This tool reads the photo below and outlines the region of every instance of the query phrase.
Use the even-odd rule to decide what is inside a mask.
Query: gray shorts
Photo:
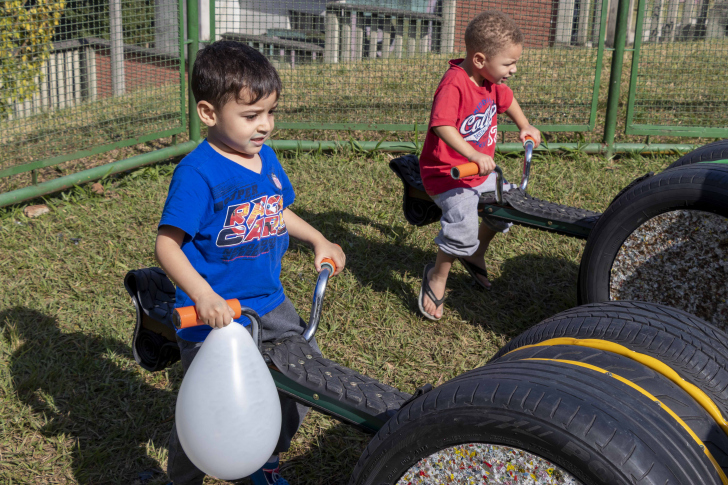
[[[484,183],[476,187],[455,188],[432,197],[433,200],[442,211],[441,224],[441,229],[435,240],[440,249],[447,254],[457,257],[471,256],[479,246],[478,234],[479,226],[477,208],[480,195],[487,192],[495,192],[496,174],[492,172]],[[496,232],[507,233],[512,224],[486,216],[481,219],[485,226]],[[506,192],[517,186],[503,181],[503,192]]]
[[[272,311],[261,317],[262,341],[270,341],[296,334],[302,334],[306,324],[300,317],[289,299],[286,296],[284,301]],[[167,474],[175,485],[202,485],[205,474],[196,467],[189,459],[183,450],[176,431],[175,425],[170,433]],[[286,396],[279,394],[282,413],[282,424],[280,436],[274,454],[287,451],[294,435],[300,426],[309,408],[294,401]],[[183,369],[186,373],[203,342],[190,342],[178,338]],[[314,337],[310,342],[312,348],[320,352]],[[252,326],[245,327],[250,330]]]

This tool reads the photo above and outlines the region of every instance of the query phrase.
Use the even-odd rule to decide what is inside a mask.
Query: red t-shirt
[[[493,156],[497,137],[497,114],[505,112],[511,105],[513,98],[513,91],[505,85],[496,85],[486,80],[484,86],[480,87],[473,82],[463,68],[459,66],[463,59],[449,60],[450,67],[443,77],[435,91],[428,130],[420,159],[420,169],[422,180],[428,194],[435,195],[457,187],[474,187],[484,183],[487,177],[477,176],[459,180],[453,180],[450,174],[451,167],[465,163],[467,159],[450,147],[431,130],[432,126],[454,126],[464,139],[480,152]]]

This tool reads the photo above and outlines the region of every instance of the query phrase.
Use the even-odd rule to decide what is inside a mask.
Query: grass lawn
[[[165,484],[166,445],[182,370],[179,364],[153,375],[133,362],[130,345],[135,313],[121,282],[128,270],[154,265],[153,242],[174,163],[170,161],[104,180],[105,195],[95,195],[86,185],[47,200],[52,212],[33,220],[22,215],[22,206],[0,209],[0,393],[0,484]],[[298,195],[293,210],[344,248],[348,259],[346,270],[330,282],[318,338],[326,357],[409,392],[426,383],[439,384],[482,364],[506,341],[542,319],[576,305],[576,278],[584,242],[520,227],[493,241],[488,260],[494,290],[486,293],[474,290],[464,269],[457,265],[451,277],[444,318],[437,324],[418,317],[416,301],[423,265],[434,258],[436,248],[432,241],[440,225],[418,228],[408,225],[401,212],[401,182],[388,170],[386,155],[342,152],[326,155],[280,154]],[[536,197],[601,211],[621,188],[638,175],[665,168],[675,157],[652,158],[626,157],[611,161],[578,153],[538,156],[529,190]],[[290,452],[283,456],[285,475],[292,484],[343,484],[370,437],[312,411],[307,418]],[[284,288],[306,320],[316,277],[311,250],[293,242],[283,262]],[[520,157],[502,157],[497,160],[511,178],[517,178]]]

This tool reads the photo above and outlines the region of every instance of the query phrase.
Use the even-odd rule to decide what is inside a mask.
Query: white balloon
[[[278,441],[281,427],[281,411],[279,398],[274,382],[264,361],[248,331],[241,324],[233,323],[225,327],[213,329],[205,340],[184,377],[177,399],[175,416],[178,435],[183,448],[192,463],[208,475],[225,480],[233,480],[251,475],[263,465],[272,454]]]

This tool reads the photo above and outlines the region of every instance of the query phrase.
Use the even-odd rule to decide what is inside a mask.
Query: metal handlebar
[[[314,292],[309,322],[303,333],[304,338],[308,343],[314,336],[318,327],[321,315],[325,292],[329,277],[334,273],[334,266],[328,262],[322,262],[321,266],[321,270],[319,274]]]
[[[535,143],[532,138],[528,137],[524,144],[525,154],[523,164],[523,172],[521,181],[520,185],[520,189],[524,191],[526,190],[530,173],[533,152]]]

